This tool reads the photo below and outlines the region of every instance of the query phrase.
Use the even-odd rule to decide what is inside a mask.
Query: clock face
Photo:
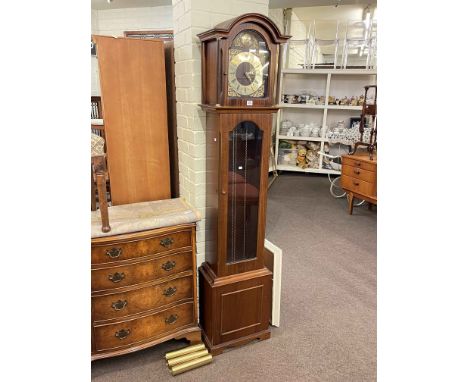
[[[229,86],[238,94],[242,96],[248,96],[256,93],[263,84],[263,66],[259,57],[250,52],[240,52],[232,58],[229,64],[229,71],[228,78]]]
[[[268,75],[269,71],[270,53],[264,40],[260,34],[253,30],[246,30],[238,34],[234,39],[229,50],[228,84],[228,97],[235,98],[260,98],[267,96]]]

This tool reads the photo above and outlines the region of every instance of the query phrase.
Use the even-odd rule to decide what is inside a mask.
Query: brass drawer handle
[[[178,315],[176,314],[172,314],[167,318],[165,319],[165,323],[169,325],[170,325],[176,322],[178,318]]]
[[[359,182],[354,182],[352,183],[356,186],[359,186]]]
[[[162,269],[166,270],[164,271],[169,271],[175,268],[176,264],[176,262],[174,261],[168,261],[162,265]]]
[[[116,337],[120,340],[124,339],[130,335],[131,330],[129,329],[122,329],[117,332],[115,332],[115,337]]]
[[[117,301],[116,301],[111,304],[112,308],[116,311],[119,311],[123,309],[127,306],[127,300],[119,300]]]
[[[123,272],[120,273],[118,272],[115,273],[110,275],[109,274],[108,279],[111,281],[115,283],[122,281],[125,277],[125,273]]]
[[[173,296],[176,293],[177,289],[176,287],[170,287],[168,288],[163,291],[163,295],[167,297]]]
[[[354,173],[358,175],[360,174],[360,171],[358,169],[354,169]]]
[[[360,167],[361,166],[361,162],[357,162],[356,160],[355,165],[356,166]]]
[[[111,248],[110,250],[106,250],[106,255],[113,259],[117,258],[121,255],[122,251],[122,248]]]
[[[167,248],[174,243],[174,240],[171,238],[168,237],[163,239],[160,242],[160,244],[166,248]]]

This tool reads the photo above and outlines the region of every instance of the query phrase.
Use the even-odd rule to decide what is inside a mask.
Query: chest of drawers
[[[341,187],[347,192],[348,202],[348,210],[351,215],[353,211],[353,203],[355,197],[366,201],[370,203],[370,207],[373,204],[377,204],[377,156],[375,155],[372,161],[369,159],[369,155],[367,153],[363,154],[347,155],[342,157],[342,166]]]
[[[190,223],[124,234],[93,238],[91,244],[92,360],[130,353],[175,338],[186,338],[193,343],[201,342],[198,320],[195,245],[195,223]]]

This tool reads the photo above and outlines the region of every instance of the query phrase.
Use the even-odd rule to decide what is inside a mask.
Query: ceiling
[[[316,0],[269,0],[269,8],[292,8],[301,7],[324,6],[333,6],[337,4],[342,5],[369,5],[376,4],[378,0]]]
[[[128,8],[151,7],[160,6],[171,5],[173,1],[169,0],[114,0],[110,3],[107,2],[107,0],[91,0],[91,9],[102,10],[111,9]]]
[[[322,6],[329,6],[336,5],[338,3],[342,5],[349,5],[360,4],[367,5],[376,4],[377,0],[297,0],[270,0],[269,4],[269,8],[290,8],[299,7]],[[91,8],[98,10],[126,8],[151,7],[158,6],[171,5],[173,1],[169,0],[114,0],[110,3],[105,0],[91,0]]]

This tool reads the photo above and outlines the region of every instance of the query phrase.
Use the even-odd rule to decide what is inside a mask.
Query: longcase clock
[[[207,158],[206,185],[207,189],[206,204],[206,260],[200,268],[200,322],[205,342],[213,354],[219,354],[226,348],[242,344],[257,339],[270,338],[269,323],[272,299],[272,274],[264,265],[265,222],[269,155],[273,114],[278,110],[275,93],[279,51],[280,44],[286,42],[289,36],[283,36],[273,22],[267,17],[260,14],[246,14],[218,25],[213,29],[198,35],[202,43],[202,107],[206,112],[207,119],[206,142]]]

